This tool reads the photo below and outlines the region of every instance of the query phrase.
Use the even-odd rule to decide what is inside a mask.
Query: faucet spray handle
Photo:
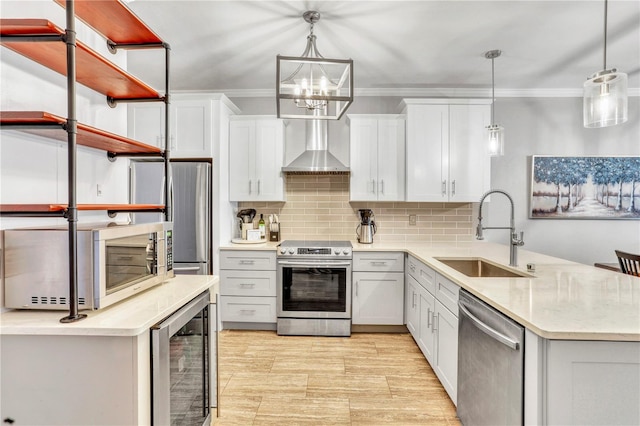
[[[482,223],[480,220],[479,222],[476,229],[476,237],[478,240],[482,240],[484,239],[483,232],[483,228]]]

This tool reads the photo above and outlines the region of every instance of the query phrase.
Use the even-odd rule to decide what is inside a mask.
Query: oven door
[[[279,260],[277,270],[277,317],[282,318],[351,318],[351,261],[315,260],[305,259],[303,260]]]

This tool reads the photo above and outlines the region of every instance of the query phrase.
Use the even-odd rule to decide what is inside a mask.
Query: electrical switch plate
[[[416,215],[409,215],[409,225],[414,225],[415,227],[416,223]]]

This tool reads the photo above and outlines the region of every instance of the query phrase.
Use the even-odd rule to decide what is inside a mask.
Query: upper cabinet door
[[[448,154],[448,140],[449,136],[448,117],[448,105],[434,104],[436,105],[412,105],[407,108],[407,146],[406,150],[407,162],[407,201],[424,201],[437,202],[448,201],[447,186],[447,172],[445,168]]]
[[[484,192],[490,189],[490,157],[488,153],[488,146],[485,140],[485,127],[490,124],[490,105],[449,105],[449,126],[450,130],[449,145],[449,200],[455,202],[470,202],[479,201]]]
[[[378,199],[377,190],[378,168],[378,120],[371,118],[354,118],[349,115],[350,129],[350,200],[355,201],[374,201]]]
[[[284,154],[284,128],[283,121],[275,118],[251,118],[246,116],[234,118],[230,122],[229,145],[229,192],[230,201],[284,201],[285,197],[284,188],[284,180],[281,169],[283,164]]]
[[[129,138],[164,149],[165,147],[164,141],[165,123],[165,105],[161,103],[133,103],[127,105],[127,134]]]
[[[254,200],[269,201],[282,201],[285,199],[284,194],[284,179],[281,169],[283,165],[284,155],[284,128],[282,120],[273,119],[260,119],[255,121],[255,168],[256,192]]]
[[[231,201],[241,201],[250,199],[253,192],[252,181],[254,179],[255,161],[255,122],[247,120],[231,120],[229,137],[230,141],[229,152],[229,196]]]
[[[405,201],[405,119],[380,119],[378,125],[378,201]]]
[[[195,158],[200,157],[211,158],[213,150],[212,137],[212,108],[211,101],[206,99],[200,100],[181,100],[173,101],[170,105],[170,117],[172,121],[170,142],[171,150],[171,156],[179,158]]]
[[[401,116],[393,115],[350,115],[350,201],[405,201],[405,121]]]

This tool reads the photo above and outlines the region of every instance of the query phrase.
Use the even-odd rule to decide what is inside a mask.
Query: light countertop
[[[175,277],[144,292],[103,309],[95,311],[80,311],[81,314],[88,314],[87,318],[73,323],[61,324],[59,319],[67,315],[69,311],[14,310],[5,312],[0,315],[0,335],[80,335],[103,336],[136,336],[147,330],[153,325],[165,318],[209,288],[212,295],[211,301],[215,304],[215,296],[218,292],[219,280],[217,276],[195,275],[176,275]]]
[[[586,340],[640,341],[640,278],[529,251],[518,247],[518,267],[512,268],[525,273],[527,263],[535,263],[535,271],[531,277],[517,278],[471,278],[438,261],[435,257],[481,257],[508,267],[509,261],[509,246],[482,241],[463,243],[398,243],[378,242],[371,244],[361,244],[352,241],[354,252],[401,251],[411,254],[444,276],[540,336],[549,339]],[[277,244],[267,242],[261,250],[276,250]]]

